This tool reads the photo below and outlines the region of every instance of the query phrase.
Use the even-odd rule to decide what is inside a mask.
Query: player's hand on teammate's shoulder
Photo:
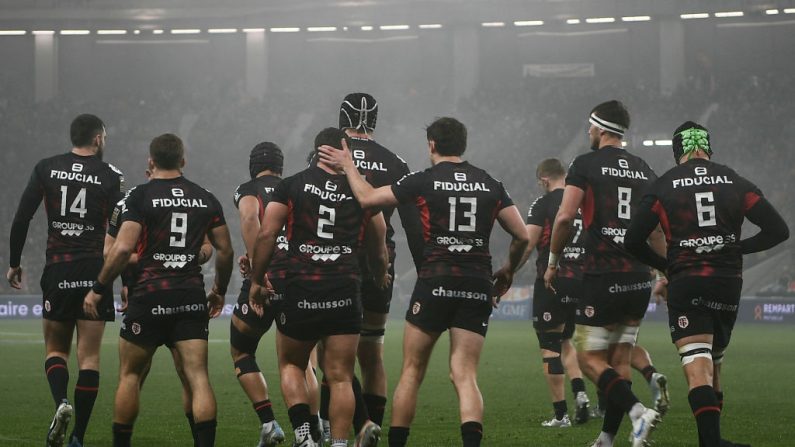
[[[97,310],[97,305],[100,301],[102,297],[100,294],[98,294],[91,289],[87,294],[84,299],[83,306],[83,311],[84,315],[93,319],[100,318]]]
[[[211,291],[207,294],[208,308],[208,313],[210,318],[214,318],[220,315],[224,305],[225,297],[224,298],[225,293],[223,293],[219,290],[217,285],[214,285]]]
[[[17,289],[21,289],[21,281],[22,269],[20,265],[16,267],[10,267],[7,273],[7,279],[11,287]]]
[[[339,171],[343,172],[347,169],[354,167],[353,159],[347,145],[347,143],[343,138],[342,143],[342,150],[326,145],[321,146],[318,148],[320,160],[326,164]]]
[[[556,276],[558,271],[557,266],[550,265],[547,268],[544,275],[544,283],[546,288],[554,293],[557,293],[553,285],[553,282]]]

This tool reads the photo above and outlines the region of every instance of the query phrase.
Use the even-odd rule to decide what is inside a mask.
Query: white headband
[[[623,126],[600,118],[594,113],[592,113],[589,118],[589,122],[595,126],[603,130],[607,131],[623,136],[627,129],[627,128]]]

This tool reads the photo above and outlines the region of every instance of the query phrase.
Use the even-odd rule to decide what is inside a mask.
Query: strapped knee
[[[537,336],[539,341],[539,347],[542,349],[554,352],[558,354],[562,353],[562,333],[558,332],[537,332]]]
[[[384,343],[385,329],[385,324],[373,324],[365,322],[362,324],[362,328],[360,332],[360,342],[366,342],[382,344]]]
[[[239,377],[245,374],[261,372],[253,355],[247,355],[234,363],[237,375]]]
[[[549,374],[556,374],[560,375],[564,374],[564,370],[560,355],[555,357],[544,357],[543,362],[547,364],[547,369]]]
[[[259,341],[259,338],[252,337],[239,331],[234,323],[230,323],[230,345],[239,352],[247,354],[253,357],[256,353]]]
[[[713,359],[712,350],[712,345],[708,343],[690,343],[683,346],[678,350],[681,360],[683,366],[693,362],[698,358],[705,358],[711,360]]]
[[[724,358],[725,350],[725,348],[722,349],[713,351],[712,354],[712,361],[714,365],[718,365],[722,363]]]
[[[639,331],[639,326],[620,326],[616,329],[617,335],[617,343],[625,343],[634,346],[636,343]]]
[[[604,327],[581,325],[577,325],[576,327],[574,339],[575,346],[578,351],[599,351],[608,350],[610,343],[609,337],[611,333]]]

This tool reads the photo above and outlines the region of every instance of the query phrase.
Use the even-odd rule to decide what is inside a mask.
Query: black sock
[[[52,396],[54,400],[56,408],[60,405],[63,400],[67,399],[67,388],[69,379],[69,375],[66,360],[60,357],[51,357],[45,361],[45,373],[50,386]]]
[[[370,418],[366,404],[363,398],[361,385],[357,377],[354,374],[352,382],[352,386],[355,402],[355,409],[353,419],[354,432],[358,434]]]
[[[320,393],[321,401],[319,411],[320,417],[325,420],[329,420],[330,391],[330,389],[326,380],[325,375],[321,381],[320,388]]]
[[[621,424],[625,413],[621,408],[621,407],[608,400],[604,409],[604,413],[602,431],[609,433],[615,436],[617,433]]]
[[[323,429],[320,421],[317,414],[310,414],[311,424],[310,423],[311,429],[311,434],[313,441],[317,442],[321,442],[323,434]]]
[[[288,409],[288,414],[294,431],[301,427],[307,422],[310,426],[314,425],[311,420],[310,408],[308,404],[296,404]]]
[[[95,370],[80,370],[74,393],[75,426],[70,437],[76,437],[80,443],[82,443],[98,392],[99,382],[99,372]]]
[[[388,433],[388,447],[405,447],[407,443],[408,435],[409,437],[410,427],[405,427],[391,426]]]
[[[387,398],[384,396],[380,396],[366,393],[362,395],[371,420],[380,426],[383,424],[383,420]]]
[[[651,383],[652,377],[653,374],[657,372],[656,368],[652,365],[650,365],[641,370],[642,374],[648,383]]]
[[[720,433],[720,410],[718,400],[712,387],[708,385],[704,385],[691,390],[688,395],[688,399],[696,421],[701,444],[705,447],[719,447],[721,442]]]
[[[553,406],[555,414],[555,418],[559,420],[561,420],[567,413],[567,404],[565,398],[564,400],[553,402]]]
[[[188,421],[194,443],[194,447],[198,447],[198,439],[195,427],[195,422],[192,411],[190,412],[185,414],[186,417]]]
[[[113,447],[130,447],[131,443],[131,438],[133,430],[133,425],[129,425],[116,423],[113,423],[112,427],[113,437]]]
[[[461,434],[463,442],[463,447],[480,447],[481,441],[483,434],[483,427],[481,423],[473,421],[469,421],[461,425]]]
[[[571,380],[571,386],[572,392],[575,398],[579,392],[584,392],[586,391],[585,384],[584,380],[581,378],[576,378]]]
[[[253,407],[259,418],[261,424],[263,424],[274,420],[275,418],[272,408],[271,400],[267,399],[253,404]]]
[[[628,413],[635,404],[639,402],[637,398],[632,392],[629,383],[625,380],[612,368],[607,368],[600,376],[598,380],[598,387],[602,390],[609,402],[613,403],[620,408],[623,412]]]
[[[216,434],[217,420],[213,419],[208,421],[200,422],[195,423],[195,431],[199,447],[210,447],[214,446]]]
[[[724,401],[724,393],[721,391],[715,391],[716,397],[718,401],[720,409],[721,409],[722,412]]]
[[[598,408],[603,411],[606,409],[607,405],[607,400],[604,393],[599,389],[597,389]]]

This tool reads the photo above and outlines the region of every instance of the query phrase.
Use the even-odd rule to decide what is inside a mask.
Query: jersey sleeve
[[[423,190],[423,184],[425,183],[426,175],[425,171],[420,172],[415,172],[406,175],[391,186],[394,195],[400,204],[409,203],[413,203],[417,197],[421,195]]]
[[[575,186],[583,190],[586,190],[588,182],[586,168],[586,159],[582,156],[578,156],[571,164],[566,179],[566,185],[570,185]]]
[[[257,196],[257,192],[251,183],[251,182],[240,184],[235,191],[234,198],[234,204],[236,208],[239,208],[239,203],[242,198],[248,196]]]
[[[107,234],[112,237],[116,238],[118,234],[121,221],[121,214],[122,208],[120,204],[117,204],[114,208],[111,214],[109,219],[108,224]]]
[[[752,208],[756,206],[759,201],[764,198],[762,191],[753,183],[746,179],[742,177],[738,176],[742,184],[744,192],[743,201],[743,211],[746,216]]]
[[[500,196],[497,208],[499,212],[502,209],[515,205],[512,199],[502,183],[503,182],[497,182],[499,186],[499,192]]]
[[[270,198],[270,201],[278,202],[284,205],[289,205],[289,188],[292,183],[292,178],[286,178],[278,183],[275,188]]]
[[[21,256],[27,236],[30,221],[35,214],[43,198],[44,192],[43,186],[40,180],[39,169],[42,164],[38,164],[34,169],[32,174],[20,200],[12,225],[10,235],[10,266],[15,267],[19,266],[21,260]]]
[[[530,206],[528,212],[526,222],[527,225],[534,225],[543,227],[545,219],[545,207],[546,201],[542,195],[536,199]]]
[[[132,221],[140,224],[144,223],[143,207],[144,203],[143,190],[139,187],[131,189],[129,194],[123,201],[121,207],[121,222],[119,226],[127,221]]]
[[[215,196],[211,194],[210,197],[213,204],[213,215],[210,221],[209,230],[220,226],[226,225],[223,209],[219,201]]]
[[[646,241],[649,236],[655,228],[660,223],[661,205],[656,194],[650,193],[643,197],[632,218],[626,233],[624,242],[625,248],[642,262],[661,271],[665,271],[667,267],[667,260],[663,257],[657,254]]]

